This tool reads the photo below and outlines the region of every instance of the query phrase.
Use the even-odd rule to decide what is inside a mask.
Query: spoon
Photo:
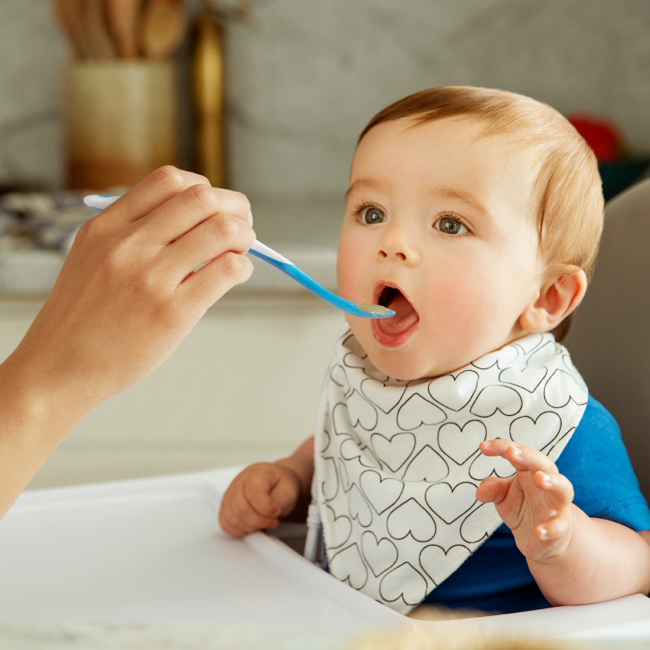
[[[380,305],[364,303],[356,303],[342,298],[326,289],[301,270],[293,263],[272,249],[256,240],[248,252],[254,256],[259,258],[280,270],[326,302],[347,313],[359,317],[371,319],[391,317],[395,315],[394,311]],[[84,198],[84,203],[93,209],[101,210],[109,206],[119,197],[102,195],[91,195]]]

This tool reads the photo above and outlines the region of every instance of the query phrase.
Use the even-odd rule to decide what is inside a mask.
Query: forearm
[[[289,518],[298,520],[306,517],[307,508],[311,499],[311,486],[314,470],[314,438],[312,437],[301,444],[292,455],[275,463],[289,469],[296,475],[300,483],[301,489],[300,498],[296,507]]]
[[[85,403],[83,397],[76,398],[55,374],[45,373],[36,360],[32,362],[24,356],[20,348],[0,366],[0,519],[4,516],[29,481],[46,459],[86,414],[92,409],[92,405]]]
[[[543,562],[528,560],[530,570],[546,599],[553,605],[574,605],[598,602],[636,593],[646,594],[650,593],[650,546],[640,534],[622,525],[606,520],[589,517],[575,505],[571,505],[573,517],[572,536],[566,551],[559,557],[549,559]]]

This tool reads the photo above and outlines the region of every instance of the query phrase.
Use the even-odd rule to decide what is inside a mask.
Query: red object
[[[594,152],[599,162],[613,162],[620,158],[622,139],[620,132],[614,124],[606,119],[585,113],[573,113],[568,116],[569,121],[583,138]]]

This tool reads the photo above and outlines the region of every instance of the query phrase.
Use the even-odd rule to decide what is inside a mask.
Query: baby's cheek
[[[340,245],[337,260],[337,282],[339,294],[345,298],[354,302],[369,302],[370,296],[366,295],[368,289],[366,288],[368,271],[368,266],[360,256],[354,254],[353,247]]]
[[[509,319],[504,318],[503,309],[504,296],[499,291],[495,291],[495,286],[479,273],[461,273],[436,282],[435,298],[429,301],[426,308],[429,313],[429,322],[435,325],[439,335],[448,341],[462,341],[463,357],[469,355],[471,361],[499,345],[501,337],[505,341],[510,331],[510,327],[506,325]]]

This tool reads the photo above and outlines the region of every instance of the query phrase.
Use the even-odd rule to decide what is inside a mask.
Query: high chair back
[[[650,502],[650,178],[634,186],[608,203],[605,210],[605,225],[595,275],[583,303],[575,313],[571,330],[565,341],[575,364],[587,383],[590,393],[610,411],[617,421],[644,496]]]

